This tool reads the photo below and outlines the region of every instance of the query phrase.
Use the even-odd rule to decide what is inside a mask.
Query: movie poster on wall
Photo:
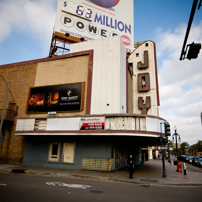
[[[79,111],[83,110],[83,103],[82,105],[83,100],[82,99],[84,91],[84,87],[85,83],[72,83],[70,84],[66,84],[47,86],[34,87],[30,88],[29,98],[28,100],[27,109],[27,113],[31,113],[50,112],[58,112],[75,111]]]
[[[133,0],[58,0],[58,4],[54,29],[54,32],[67,33],[73,36],[80,38],[82,37],[87,40],[92,40],[102,38],[115,36],[119,35],[122,38],[124,46],[128,49],[133,50],[134,48],[134,15]]]

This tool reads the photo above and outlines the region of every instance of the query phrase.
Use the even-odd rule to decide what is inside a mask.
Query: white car
[[[189,156],[188,159],[188,163],[192,164],[192,162],[193,156]]]

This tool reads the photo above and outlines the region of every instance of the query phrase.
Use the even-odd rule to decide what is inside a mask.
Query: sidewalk
[[[134,172],[133,179],[129,179],[129,172],[125,169],[115,171],[111,172],[91,171],[85,170],[71,170],[51,168],[35,167],[27,167],[18,165],[14,165],[0,164],[0,172],[15,173],[22,173],[36,175],[48,175],[60,177],[60,176],[67,177],[77,177],[81,178],[101,180],[112,181],[124,182],[141,184],[146,185],[164,185],[187,186],[202,186],[202,173],[196,172],[192,172],[187,169],[186,175],[184,175],[184,172],[176,172],[177,166],[175,165],[170,165],[166,159],[165,162],[165,169],[167,177],[163,178],[162,175],[163,175],[162,160],[160,159],[154,159],[156,160],[145,161],[144,164],[136,167]]]

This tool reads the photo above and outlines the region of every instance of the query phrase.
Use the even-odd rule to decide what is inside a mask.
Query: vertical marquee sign
[[[81,38],[82,37],[88,40],[98,39],[98,38],[114,36],[118,35],[122,37],[123,42],[126,48],[132,50],[134,47],[134,25],[133,4],[133,0],[58,0],[56,19],[55,23],[54,32],[67,33],[73,36]]]

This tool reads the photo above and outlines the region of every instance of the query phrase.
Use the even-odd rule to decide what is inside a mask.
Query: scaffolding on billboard
[[[70,50],[69,48],[70,44],[75,43],[81,42],[83,41],[87,41],[82,37],[80,38],[72,36],[68,33],[66,33],[54,32],[52,38],[49,54],[49,57],[59,56],[60,55],[68,54]]]

